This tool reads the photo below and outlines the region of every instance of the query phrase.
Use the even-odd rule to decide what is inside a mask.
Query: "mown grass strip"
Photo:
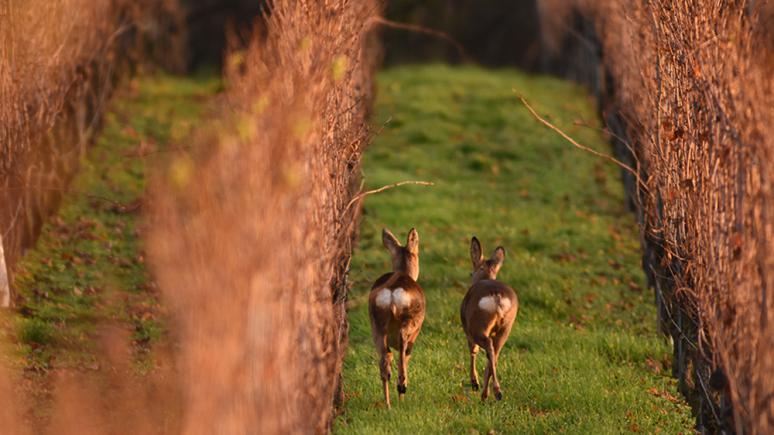
[[[518,72],[432,66],[398,68],[381,73],[376,123],[393,118],[365,155],[364,170],[368,190],[409,178],[435,182],[434,188],[405,186],[365,198],[360,240],[351,265],[350,346],[344,368],[345,405],[334,429],[340,433],[614,433],[631,431],[679,433],[692,431],[690,409],[679,397],[672,377],[669,346],[656,334],[654,308],[640,268],[638,233],[624,198],[617,167],[566,145],[562,139],[535,122],[511,92],[515,88],[554,123],[593,149],[606,151],[606,139],[595,130],[577,125],[574,121],[599,126],[590,98],[578,87],[556,79],[527,76]],[[427,317],[409,368],[409,387],[406,400],[387,412],[382,403],[378,368],[367,315],[367,294],[374,279],[390,269],[389,256],[381,245],[380,232],[384,225],[403,237],[413,225],[420,231],[420,282],[427,294]],[[459,304],[467,289],[470,270],[468,246],[471,235],[478,235],[488,253],[500,243],[508,252],[500,278],[515,288],[522,304],[513,332],[500,358],[499,375],[505,397],[502,402],[481,403],[479,395],[469,390],[467,345],[459,323]],[[479,358],[479,374],[483,374],[484,357]]]

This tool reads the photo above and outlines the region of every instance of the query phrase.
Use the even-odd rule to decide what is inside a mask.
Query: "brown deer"
[[[423,290],[416,281],[419,275],[419,235],[413,227],[409,232],[405,248],[401,246],[395,236],[387,229],[383,229],[382,236],[383,244],[389,251],[392,259],[393,271],[383,275],[373,284],[369,297],[369,314],[374,342],[380,358],[380,371],[386,405],[390,409],[389,383],[391,376],[392,357],[391,348],[399,352],[398,369],[399,374],[397,388],[400,399],[405,394],[408,380],[407,367],[415,341],[421,329],[425,314],[425,298]]]
[[[518,310],[518,301],[515,291],[508,286],[495,279],[504,261],[505,251],[503,247],[496,247],[491,258],[484,260],[481,244],[474,236],[471,241],[470,253],[473,266],[472,283],[462,302],[460,312],[462,325],[467,337],[470,354],[470,377],[473,390],[477,392],[479,385],[475,362],[479,348],[483,348],[488,358],[488,362],[484,377],[482,400],[486,400],[489,393],[489,382],[492,378],[495,399],[502,400],[502,394],[496,371],[499,354],[509,335]]]

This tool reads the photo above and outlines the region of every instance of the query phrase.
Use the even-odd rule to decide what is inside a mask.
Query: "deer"
[[[496,248],[489,259],[484,258],[482,247],[475,235],[471,240],[470,253],[473,269],[471,276],[471,285],[461,303],[460,313],[462,326],[467,338],[470,355],[470,378],[473,391],[478,391],[479,387],[476,359],[479,348],[485,351],[488,361],[485,372],[481,400],[485,402],[489,394],[490,378],[496,400],[502,400],[502,393],[497,374],[498,358],[503,347],[508,338],[518,311],[518,300],[515,290],[496,279],[505,258],[505,250],[501,245]]]
[[[423,290],[417,282],[419,274],[419,235],[414,227],[409,231],[405,248],[386,227],[382,232],[383,245],[389,251],[392,262],[392,272],[386,273],[375,281],[369,295],[369,315],[373,339],[379,358],[379,366],[385,401],[387,408],[391,409],[389,387],[393,359],[391,349],[398,351],[398,381],[397,388],[400,401],[407,391],[408,377],[408,363],[411,356],[414,344],[420,332],[424,320],[426,303]]]

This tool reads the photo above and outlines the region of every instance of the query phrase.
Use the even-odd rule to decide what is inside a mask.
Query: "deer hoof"
[[[500,391],[496,391],[495,393],[495,397],[497,401],[501,401],[503,396],[501,392]]]
[[[472,389],[473,391],[477,391],[479,390],[479,386],[478,382],[474,381],[473,383],[472,381]]]
[[[397,387],[399,395],[401,395],[405,394],[407,389],[405,385],[398,385]]]

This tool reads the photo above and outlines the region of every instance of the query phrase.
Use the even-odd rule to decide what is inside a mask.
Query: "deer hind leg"
[[[488,361],[485,370],[483,387],[481,397],[482,401],[485,401],[488,397],[489,393],[489,389],[491,374],[491,366]]]
[[[397,389],[398,389],[399,399],[402,399],[407,389],[408,376],[407,375],[407,369],[408,361],[410,357],[410,353],[409,348],[414,345],[408,341],[408,337],[402,334],[400,341],[400,351],[398,363],[399,375]]]
[[[408,367],[411,357],[414,345],[415,342],[421,330],[421,323],[410,333],[401,333],[401,341],[400,343],[402,364],[400,366],[400,371],[398,387],[400,397],[405,394],[408,382]]]
[[[497,379],[496,369],[497,363],[497,354],[494,349],[494,347],[491,338],[485,348],[487,354],[488,362],[485,376],[486,378],[484,392],[482,395],[482,400],[487,398],[490,378],[492,382],[492,387],[494,391],[495,397],[498,401],[502,399],[502,394],[500,388],[499,382]]]
[[[388,409],[391,407],[389,391],[389,382],[391,377],[392,355],[387,340],[388,339],[386,334],[374,334],[374,339],[380,358],[380,372],[385,402]]]
[[[470,374],[471,386],[473,391],[479,391],[479,382],[476,366],[476,357],[479,350],[479,346],[473,342],[469,337],[468,340],[468,344],[470,355]]]
[[[473,337],[475,344],[483,348],[486,353],[488,360],[484,376],[484,381],[482,394],[481,396],[482,400],[486,400],[489,394],[490,378],[492,378],[494,374],[494,368],[493,363],[495,355],[493,343],[490,337],[482,333]]]
[[[494,358],[492,366],[493,386],[495,397],[498,401],[502,399],[502,394],[500,384],[496,374],[496,368],[498,364],[500,352],[505,343],[506,342],[510,332],[510,325],[507,328],[497,333],[493,339],[493,350]]]

